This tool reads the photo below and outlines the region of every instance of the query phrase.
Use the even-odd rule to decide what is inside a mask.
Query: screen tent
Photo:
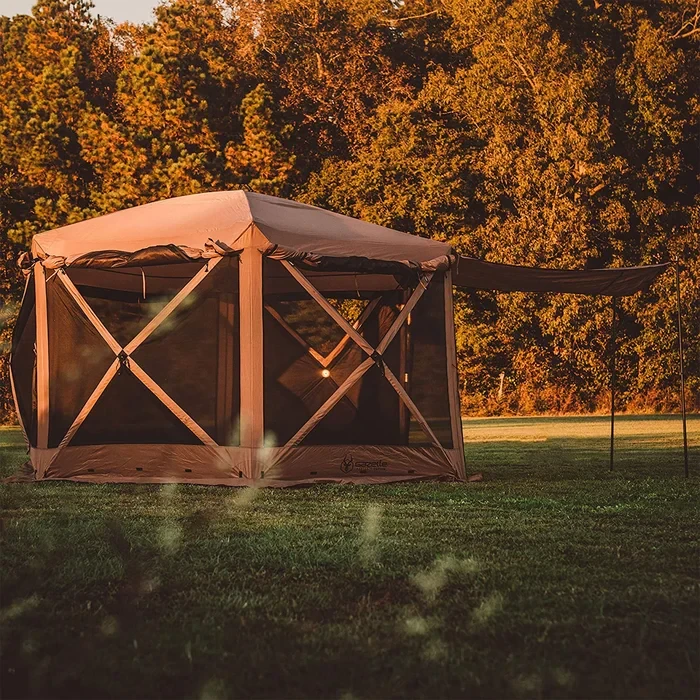
[[[105,482],[182,482],[237,485],[252,484],[280,486],[327,481],[370,483],[427,478],[457,480],[465,479],[453,320],[452,285],[486,289],[625,294],[647,285],[664,266],[619,270],[559,271],[499,265],[457,256],[449,244],[388,229],[304,204],[243,191],[200,194],[160,201],[35,235],[27,268],[27,287],[13,339],[11,363],[14,394],[36,478]]]

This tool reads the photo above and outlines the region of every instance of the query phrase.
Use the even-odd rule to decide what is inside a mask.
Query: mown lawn
[[[679,420],[674,417],[620,417],[617,471],[608,473],[605,418],[495,419],[465,421],[466,450],[471,472],[484,472],[480,483],[260,490],[186,486],[87,485],[58,483],[0,485],[2,698],[302,698],[697,697],[700,660],[698,564],[700,417],[690,419],[691,479],[683,479]],[[25,458],[17,430],[0,430],[0,473],[9,475]]]

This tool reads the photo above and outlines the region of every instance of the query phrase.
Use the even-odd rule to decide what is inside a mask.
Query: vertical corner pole
[[[261,448],[264,442],[263,360],[263,255],[256,247],[247,247],[241,253],[239,269],[240,291],[240,402],[241,427],[240,442],[241,447],[256,449]]]
[[[33,267],[35,289],[36,317],[36,340],[37,374],[36,378],[37,392],[37,449],[44,449],[48,447],[49,424],[49,362],[48,329],[47,294],[45,270],[41,263],[37,262]]]
[[[407,393],[411,394],[409,381],[408,348],[410,341],[408,322],[401,326],[398,334],[400,350],[399,367],[399,380],[403,385]],[[402,440],[408,440],[410,425],[408,409],[403,401],[399,400],[399,430]],[[408,290],[402,290],[402,306],[407,303],[409,296]]]
[[[235,308],[234,295],[227,293],[219,293],[218,298],[217,351],[218,355],[216,405],[216,434],[217,442],[222,445],[230,444],[233,424],[237,416],[234,416],[233,397],[233,387],[236,380],[234,376],[235,368],[234,357],[235,353],[234,342],[234,324],[239,321],[235,316]]]
[[[680,393],[683,434],[684,456],[684,474],[687,479],[689,476],[688,450],[687,431],[687,424],[685,394],[684,355],[684,342],[681,307],[680,282],[680,263],[676,259],[675,266],[676,298],[678,343],[680,378]]]
[[[611,413],[610,436],[610,451],[609,470],[613,472],[614,462],[614,432],[615,410],[616,358],[616,297],[612,296],[612,303],[611,340]]]
[[[459,477],[466,480],[466,468],[464,454],[464,442],[461,415],[461,405],[459,393],[458,371],[456,351],[456,339],[454,317],[454,297],[452,281],[452,270],[448,269],[445,274],[444,281],[444,304],[446,343],[448,383],[453,446],[457,453]]]

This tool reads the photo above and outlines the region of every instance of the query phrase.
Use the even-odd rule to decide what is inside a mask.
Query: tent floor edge
[[[457,451],[428,447],[378,446],[371,445],[301,446],[282,452],[282,448],[213,447],[206,445],[172,444],[104,444],[98,445],[69,445],[60,450],[31,448],[30,458],[38,480],[73,480],[97,483],[199,483],[203,484],[275,486],[322,483],[381,483],[397,481],[434,480],[463,481],[457,468],[458,458]]]

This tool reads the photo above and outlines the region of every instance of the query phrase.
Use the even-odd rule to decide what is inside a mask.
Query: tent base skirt
[[[107,478],[99,476],[88,475],[77,477],[48,477],[40,480],[34,479],[23,481],[22,483],[38,483],[42,481],[62,481],[78,483],[102,484],[106,483],[123,484],[172,484],[231,487],[274,488],[286,488],[312,486],[326,484],[346,485],[357,484],[380,484],[427,481],[440,482],[452,482],[463,481],[447,476],[436,476],[408,475],[392,477],[374,477],[370,476],[349,478],[315,478],[303,480],[257,479],[259,480],[234,478],[224,479],[178,479],[167,477],[142,477],[137,479],[130,477],[115,477]]]
[[[376,446],[369,445],[307,446],[292,448],[272,448],[212,447],[201,445],[114,444],[110,445],[69,446],[59,449],[30,449],[30,458],[38,480],[66,480],[96,483],[186,483],[210,485],[278,487],[320,483],[383,483],[427,479],[463,481],[462,455],[456,450],[445,450],[433,447]]]

